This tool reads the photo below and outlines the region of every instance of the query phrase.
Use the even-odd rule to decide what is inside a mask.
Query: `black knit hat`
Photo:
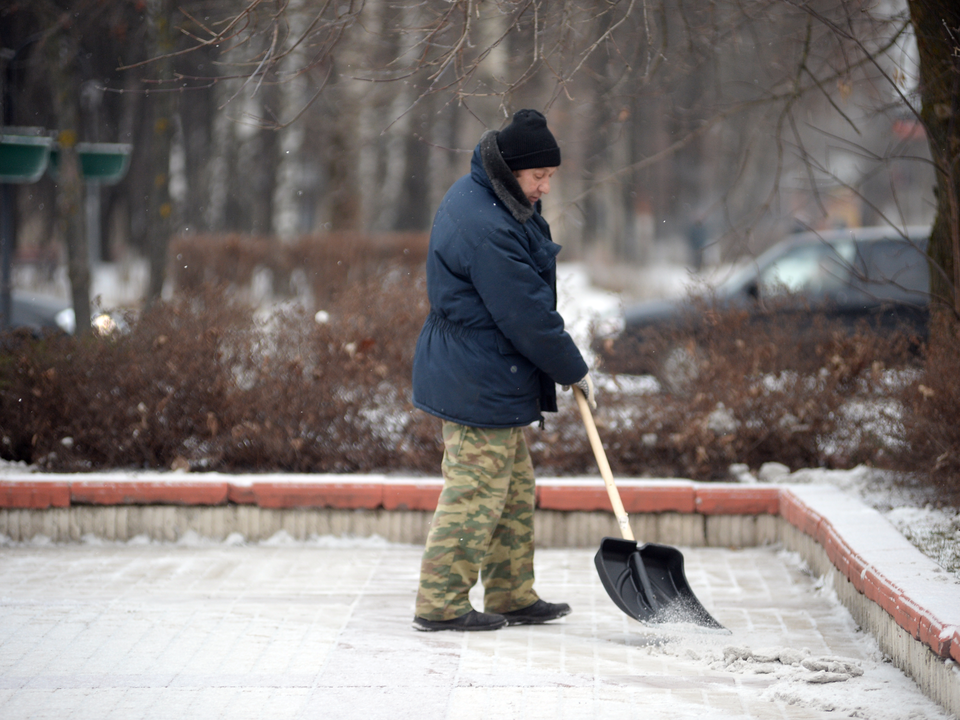
[[[537,110],[521,109],[515,113],[510,124],[497,134],[497,143],[502,156],[511,171],[533,168],[556,167],[561,163],[560,149],[553,135],[548,128],[545,116]]]

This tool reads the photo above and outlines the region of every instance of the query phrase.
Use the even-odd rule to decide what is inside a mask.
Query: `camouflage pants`
[[[535,493],[533,468],[522,428],[490,429],[476,428],[445,421],[442,432],[445,449],[442,464],[445,482],[432,523],[422,560],[416,615],[429,620],[449,620],[469,612],[472,608],[468,595],[480,576],[484,589],[484,610],[488,612],[506,612],[526,607],[536,602],[538,597],[534,590],[534,565],[533,521]]]

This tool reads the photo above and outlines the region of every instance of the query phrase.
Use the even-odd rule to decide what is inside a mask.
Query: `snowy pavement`
[[[377,539],[348,540],[325,537],[299,543],[282,534],[269,541],[249,545],[236,537],[217,543],[196,538],[179,544],[148,542],[61,544],[32,543],[0,547],[0,716],[6,720],[33,719],[242,718],[321,718],[333,720],[511,718],[807,718],[936,719],[950,717],[899,670],[884,659],[871,635],[859,631],[826,580],[814,577],[796,554],[773,548],[733,549],[684,548],[687,576],[699,598],[732,633],[720,634],[685,628],[650,628],[628,618],[616,608],[599,583],[590,549],[548,549],[537,551],[537,587],[545,599],[570,602],[574,614],[548,626],[507,628],[491,633],[420,633],[410,627],[421,548]]]

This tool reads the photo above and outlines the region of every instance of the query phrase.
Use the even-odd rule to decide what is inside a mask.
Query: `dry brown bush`
[[[919,364],[914,340],[906,334],[883,337],[864,325],[852,333],[837,324],[797,312],[794,322],[776,321],[775,306],[760,316],[736,309],[723,311],[702,303],[690,311],[710,320],[706,323],[681,322],[663,330],[645,332],[642,345],[636,340],[619,343],[608,356],[606,369],[628,366],[639,357],[650,367],[682,350],[685,356],[681,385],[668,392],[642,395],[614,390],[605,393],[599,420],[610,425],[613,469],[625,475],[679,476],[706,480],[726,478],[730,464],[741,463],[755,469],[772,460],[792,467],[851,467],[861,463],[889,465],[895,444],[890,434],[898,432],[898,398],[904,384],[903,373]]]
[[[426,312],[422,301],[412,296],[417,279],[401,271],[359,282],[344,292],[328,323],[318,324],[306,310],[295,307],[258,320],[250,308],[237,304],[222,288],[209,288],[157,305],[132,324],[130,332],[113,338],[63,338],[20,342],[0,369],[0,429],[5,457],[30,462],[53,471],[78,471],[118,467],[179,468],[206,470],[338,472],[400,468],[426,469],[423,457],[437,454],[436,439],[428,419],[413,412],[408,400],[412,345]]]
[[[882,466],[889,465],[893,451],[887,429],[895,423],[895,413],[885,405],[895,399],[896,391],[885,388],[883,378],[878,378],[872,395],[867,386],[874,383],[873,377],[862,377],[864,384],[857,392],[837,391],[846,381],[842,366],[815,376],[788,374],[745,381],[735,363],[727,367],[732,381],[696,391],[690,397],[655,393],[641,395],[607,389],[602,393],[597,419],[614,473],[622,476],[683,477],[704,480],[728,478],[731,464],[745,464],[756,470],[766,462],[781,462],[793,469],[805,467],[849,468],[864,463]],[[563,450],[550,449],[538,464],[559,473],[592,471],[593,461],[579,426],[581,420],[571,411],[558,417],[559,428],[545,437],[563,442]],[[873,413],[857,418],[845,412],[846,404],[875,403]]]
[[[436,431],[428,417],[412,412],[409,395],[413,342],[427,312],[421,267],[425,240],[420,235],[338,236],[304,239],[284,247],[255,237],[193,238],[175,243],[173,253],[180,291],[173,300],[157,304],[130,324],[130,332],[107,338],[8,338],[9,352],[0,357],[0,451],[6,459],[22,460],[58,472],[120,467],[185,468],[211,470],[337,472],[393,468],[424,469],[437,453]],[[262,317],[239,299],[237,288],[247,284],[259,266],[281,274],[293,266],[303,269],[330,318],[320,324],[306,308],[294,307]]]
[[[320,268],[315,275],[325,277],[327,322],[315,321],[313,310],[294,306],[261,315],[239,300],[236,290],[265,254],[225,242],[215,246],[239,257],[232,269],[212,274],[218,283],[199,280],[131,322],[129,332],[101,339],[8,337],[0,361],[0,456],[57,472],[118,468],[178,468],[247,472],[440,472],[439,421],[411,407],[410,379],[415,341],[427,309],[422,262],[386,261],[375,252],[354,255],[353,267]],[[688,347],[698,363],[682,394],[640,389],[627,376],[603,376],[597,422],[615,475],[724,479],[735,462],[756,469],[769,460],[800,467],[848,468],[863,463],[915,470],[956,492],[960,466],[960,424],[955,420],[960,391],[960,339],[954,326],[926,353],[925,367],[906,342],[884,340],[866,330],[852,334],[824,326],[819,341],[801,351],[793,328],[750,321],[740,313],[720,313],[705,332],[692,337],[677,329],[655,340],[663,348]],[[530,431],[531,448],[541,475],[596,474],[596,465],[571,394],[560,392],[560,413],[547,416],[545,429]],[[307,271],[330,260],[325,250],[314,261],[297,261]],[[209,247],[203,261],[220,262]]]

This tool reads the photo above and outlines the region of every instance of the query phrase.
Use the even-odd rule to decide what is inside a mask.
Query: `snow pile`
[[[789,678],[810,684],[821,684],[846,681],[863,675],[863,668],[855,661],[838,657],[811,657],[809,649],[771,648],[754,650],[747,647],[737,646],[730,646],[723,649],[723,660],[712,663],[710,667],[761,674],[771,674],[781,678]]]

